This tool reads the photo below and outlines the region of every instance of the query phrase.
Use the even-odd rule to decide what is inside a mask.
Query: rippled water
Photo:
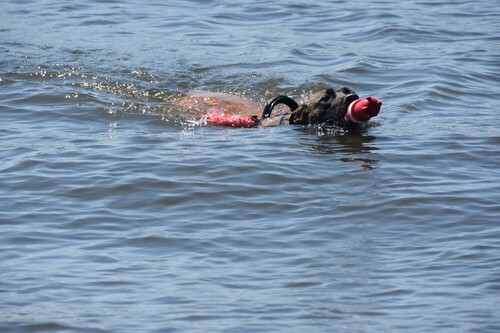
[[[414,2],[280,1],[97,1],[2,1],[0,15],[0,294],[0,332],[500,332],[500,118],[497,107],[500,94],[500,10],[496,1],[418,1]],[[383,101],[382,113],[365,133],[343,135],[290,126],[254,129],[189,126],[185,115],[175,105],[175,98],[192,89],[231,92],[263,102],[280,93],[302,98],[322,87],[344,85]]]

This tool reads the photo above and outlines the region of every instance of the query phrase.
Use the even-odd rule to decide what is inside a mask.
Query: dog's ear
[[[291,113],[289,120],[290,125],[291,124],[309,124],[309,115],[310,111],[308,105],[304,104]]]

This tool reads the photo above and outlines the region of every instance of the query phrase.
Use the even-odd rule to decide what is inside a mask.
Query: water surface
[[[500,44],[500,11],[495,1],[412,2],[328,1],[167,1],[12,1],[3,1],[0,16],[0,280],[0,330],[7,332],[492,332],[500,332],[500,182],[500,117],[498,113]],[[349,86],[362,96],[371,95],[383,100],[383,109],[372,127],[361,133],[343,135],[294,126],[257,129],[237,129],[191,125],[173,102],[181,94],[194,88],[235,93],[263,103],[279,93],[301,98],[328,86]]]

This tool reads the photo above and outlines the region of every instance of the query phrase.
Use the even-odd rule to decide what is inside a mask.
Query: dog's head
[[[338,124],[339,119],[343,119],[350,103],[360,98],[358,96],[354,91],[346,87],[336,89],[327,89],[319,92],[310,97],[309,102],[302,105],[291,114],[289,122],[291,124],[323,124],[323,123]]]

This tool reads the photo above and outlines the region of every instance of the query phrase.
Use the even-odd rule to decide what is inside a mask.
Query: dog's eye
[[[318,101],[323,102],[329,102],[331,100],[331,96],[327,95],[324,96]]]
[[[341,92],[345,94],[350,94],[351,92],[352,91],[348,88],[346,87],[342,87],[344,88],[341,88]]]

